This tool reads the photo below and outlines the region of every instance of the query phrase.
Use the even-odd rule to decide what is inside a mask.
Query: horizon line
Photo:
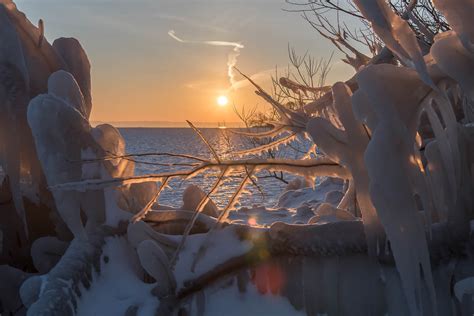
[[[140,128],[153,128],[151,127],[160,128],[191,128],[185,121],[138,121],[105,121],[97,120],[95,121],[91,121],[91,126],[96,126],[102,124],[109,124],[119,128],[133,128],[131,127]],[[197,127],[204,128],[218,128],[223,126],[232,128],[239,127],[245,127],[244,122],[201,122],[197,121],[192,123]]]

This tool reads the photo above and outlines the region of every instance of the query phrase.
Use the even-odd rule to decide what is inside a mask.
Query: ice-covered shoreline
[[[471,0],[459,0],[456,5],[444,0],[437,0],[434,7],[451,25],[438,34],[423,34],[431,41],[421,50],[419,27],[413,28],[416,0],[400,15],[384,1],[354,1],[354,7],[370,24],[379,42],[372,58],[350,50],[356,56],[345,60],[357,70],[355,77],[328,87],[307,87],[284,77],[278,82],[295,93],[307,94],[308,90],[316,91],[315,99],[297,108],[282,104],[249,77],[239,71],[278,115],[270,130],[242,134],[255,139],[272,138],[269,142],[224,154],[215,150],[200,130],[188,123],[209,154],[203,155],[170,152],[130,153],[119,130],[108,123],[92,127],[89,119],[92,107],[90,63],[80,42],[72,38],[60,38],[50,44],[45,37],[43,20],[34,26],[11,0],[0,0],[0,91],[0,145],[0,163],[6,175],[0,187],[0,251],[0,312],[33,315],[115,314],[134,315],[207,315],[257,310],[262,313],[353,315],[471,315],[474,311],[474,236],[472,230],[474,215],[474,99],[472,73],[474,62],[474,34],[469,15],[474,8]],[[239,200],[261,171],[290,173],[298,178],[291,182],[274,207],[240,206]],[[210,187],[189,186],[179,198],[178,207],[161,206],[156,200],[173,180],[203,176],[211,170],[216,175]],[[180,157],[188,162],[167,164],[169,171],[135,172],[141,156]],[[264,157],[260,154],[280,148],[302,137],[314,143],[302,157]],[[224,205],[217,206],[211,198],[235,171],[241,172]],[[326,179],[312,188],[318,178]]]

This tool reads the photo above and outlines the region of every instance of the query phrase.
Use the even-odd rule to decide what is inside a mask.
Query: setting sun
[[[217,98],[217,104],[220,106],[226,106],[228,103],[228,98],[226,96],[222,95]]]

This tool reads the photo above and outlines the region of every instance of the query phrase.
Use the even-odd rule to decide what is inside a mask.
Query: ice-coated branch
[[[132,222],[136,222],[144,218],[155,202],[159,197],[161,193],[167,186],[170,178],[169,177],[165,177],[162,182],[159,189],[153,197],[146,205],[142,210],[133,216],[131,220]]]
[[[306,85],[301,84],[290,79],[291,78],[281,77],[279,80],[279,82],[282,86],[291,90],[295,93],[298,93],[300,90],[307,95],[307,92],[317,93],[321,93],[330,91],[330,86],[317,87],[313,87]]]
[[[171,153],[161,152],[157,153],[153,152],[147,153],[131,153],[123,155],[113,155],[109,153],[103,157],[98,158],[84,159],[72,161],[70,162],[79,163],[92,163],[102,161],[106,161],[120,159],[125,159],[135,157],[155,157],[153,156],[159,157],[164,156],[168,157],[183,158],[191,160],[194,160],[206,163],[207,159],[195,156],[183,154]]]
[[[231,130],[231,133],[248,137],[255,138],[265,138],[274,137],[278,136],[286,130],[284,126],[280,125],[282,126],[277,126],[273,128],[268,131],[255,133],[249,132],[243,132],[239,131]]]
[[[222,225],[227,218],[230,210],[232,209],[237,202],[240,196],[244,190],[246,185],[250,182],[255,168],[250,169],[252,170],[246,172],[246,175],[242,181],[229,200],[225,208],[221,212],[215,224],[209,230],[206,237],[200,246],[195,256],[191,265],[191,271],[194,271],[196,263],[205,255],[209,242],[216,236],[214,232],[218,229],[222,227]]]
[[[324,176],[332,176],[347,179],[351,177],[346,168],[328,158],[318,158],[316,159],[297,160],[283,159],[259,159],[237,160],[223,160],[219,163],[215,162],[208,162],[201,164],[197,167],[189,170],[152,174],[134,176],[108,179],[93,179],[59,184],[51,186],[51,190],[57,190],[61,191],[74,190],[80,191],[89,190],[97,190],[109,187],[115,187],[127,185],[135,183],[141,183],[151,181],[160,181],[167,177],[171,178],[176,177],[192,177],[206,170],[214,169],[246,167],[250,168],[255,167],[256,172],[262,170],[281,171],[293,173],[298,175],[311,177]]]
[[[249,81],[256,89],[256,94],[260,96],[271,105],[278,113],[280,117],[280,121],[279,124],[284,126],[288,129],[298,133],[299,132],[304,131],[308,117],[303,112],[299,112],[293,111],[285,107],[281,104],[275,100],[263,89],[257,84],[249,77],[243,73],[238,69],[234,67],[236,71]]]
[[[299,134],[293,133],[292,133],[288,135],[277,140],[276,140],[264,145],[249,149],[237,151],[233,152],[234,155],[242,157],[242,156],[251,155],[258,155],[264,152],[266,152],[270,150],[274,150],[279,148],[280,146],[288,144],[292,142],[297,139],[298,135]]]
[[[350,65],[356,70],[365,65],[370,61],[369,57],[362,53],[352,45],[346,39],[346,30],[340,30],[339,24],[337,29],[331,25],[327,18],[321,15],[316,15],[317,23],[313,21],[308,17],[306,13],[303,13],[303,18],[323,37],[327,39],[341,52],[345,54],[346,58],[347,59],[343,59],[344,62]],[[349,56],[348,50],[354,57]]]
[[[200,138],[207,147],[212,154],[214,158],[217,162],[221,162],[217,153],[204,136],[199,129],[196,128],[190,121],[186,121],[188,124]]]
[[[434,84],[428,72],[418,41],[409,24],[394,12],[385,1],[377,0],[375,6],[373,1],[365,0],[353,0],[366,19],[371,22],[372,27],[374,31],[391,51],[396,54],[400,61],[405,64],[414,67],[418,72],[423,81],[434,88]]]
[[[184,246],[185,242],[193,227],[199,214],[202,212],[205,206],[208,202],[210,198],[210,195],[214,193],[218,189],[224,178],[229,172],[229,167],[225,167],[221,172],[218,178],[212,187],[203,199],[201,200],[196,209],[193,216],[187,225],[183,234],[180,242],[173,256],[170,261],[170,268],[173,269],[180,252]]]
[[[330,107],[333,103],[332,92],[328,92],[321,97],[317,99],[312,102],[307,103],[304,107],[305,112],[314,115],[320,113],[325,109]],[[381,49],[379,53],[372,58],[366,65],[373,65],[387,63],[393,63],[394,58],[393,54],[389,48],[385,46]],[[356,80],[356,75],[355,75],[349,79],[345,81],[345,84],[349,86],[352,91],[356,91],[358,86]]]

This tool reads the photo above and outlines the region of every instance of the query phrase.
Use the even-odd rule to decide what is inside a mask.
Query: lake
[[[120,132],[125,139],[128,153],[167,153],[186,154],[208,159],[212,157],[211,153],[195,131],[189,128],[119,128]],[[232,133],[229,129],[205,128],[201,132],[217,153],[221,159],[237,159],[232,153],[238,150],[255,146],[248,138]],[[268,172],[258,173],[260,190],[253,185],[249,185],[248,192],[244,194],[241,200],[241,205],[261,205],[272,206],[286,186],[284,182],[269,176]],[[181,197],[184,190],[189,184],[196,184],[206,192],[210,189],[216,178],[216,174],[207,172],[188,180],[182,179],[173,179],[170,183],[170,189],[166,189],[161,195],[159,200],[160,204],[164,204],[176,207],[181,205]],[[137,157],[135,174],[146,174],[188,169],[190,166],[167,166],[165,164],[192,162],[181,158],[149,156],[145,157]],[[245,171],[233,172],[220,187],[218,191],[211,196],[215,203],[220,207],[225,207],[229,198],[238,186]],[[286,148],[276,154],[281,158],[299,158],[309,145],[307,140],[293,143],[294,150]],[[292,175],[283,175],[285,181],[292,180]]]

